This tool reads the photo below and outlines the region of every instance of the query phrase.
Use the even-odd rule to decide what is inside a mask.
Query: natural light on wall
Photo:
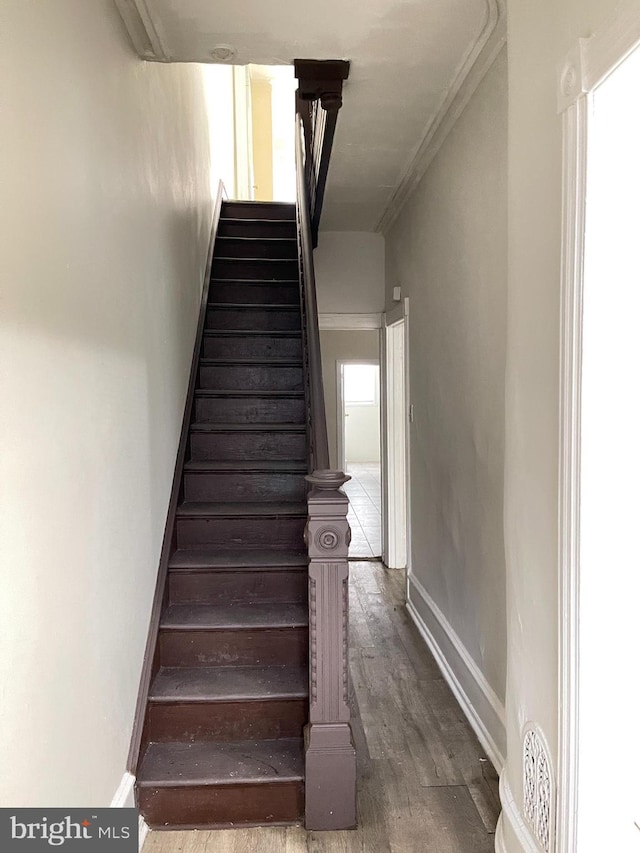
[[[212,194],[216,194],[218,181],[222,179],[229,198],[269,201],[295,201],[296,188],[294,143],[295,125],[295,92],[297,85],[292,65],[264,66],[259,65],[237,66],[214,64],[202,67],[208,107],[212,166]]]
[[[637,105],[640,86],[640,47],[635,50],[593,93],[588,140],[582,387],[580,579],[580,604],[578,850],[625,852],[640,849],[640,741],[636,733],[640,713],[640,681],[638,665],[640,642],[640,565],[637,534],[640,516],[640,268],[640,112]]]

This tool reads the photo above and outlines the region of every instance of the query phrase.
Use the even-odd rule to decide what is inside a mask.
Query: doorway
[[[380,421],[380,362],[367,360],[353,361],[342,360],[337,362],[338,418],[338,465],[353,478],[344,487],[350,501],[348,518],[353,533],[349,552],[351,558],[362,559],[380,558],[382,553],[382,507]]]

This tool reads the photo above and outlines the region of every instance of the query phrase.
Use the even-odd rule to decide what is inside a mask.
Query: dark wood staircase
[[[308,667],[307,552],[303,538],[307,514],[308,443],[302,359],[300,291],[295,205],[248,202],[225,202],[219,222],[186,453],[146,703],[136,781],[137,805],[150,827],[202,827],[297,822],[304,816],[303,728],[308,718]]]

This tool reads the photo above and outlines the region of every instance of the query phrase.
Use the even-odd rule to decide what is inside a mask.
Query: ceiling
[[[373,231],[388,224],[433,154],[439,132],[452,118],[473,78],[481,79],[483,65],[488,67],[488,53],[494,55],[504,37],[500,0],[348,0],[296,0],[118,0],[118,5],[130,7],[126,19],[130,30],[131,7],[137,12],[140,31],[134,41],[144,57],[169,61],[212,62],[211,50],[218,44],[230,45],[237,51],[233,63],[270,65],[289,64],[296,58],[351,60],[351,72],[343,93],[343,107],[339,116],[321,226],[326,230]]]

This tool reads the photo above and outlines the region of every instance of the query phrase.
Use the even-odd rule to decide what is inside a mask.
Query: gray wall
[[[507,207],[507,58],[505,48],[491,68],[387,236],[386,306],[391,308],[391,288],[398,284],[410,299],[410,398],[415,410],[410,436],[411,450],[412,573],[420,586],[411,588],[412,602],[426,621],[435,619],[435,604],[502,703],[505,696],[506,658],[505,568],[503,518],[504,431],[506,332]],[[504,747],[504,730],[495,733]]]

